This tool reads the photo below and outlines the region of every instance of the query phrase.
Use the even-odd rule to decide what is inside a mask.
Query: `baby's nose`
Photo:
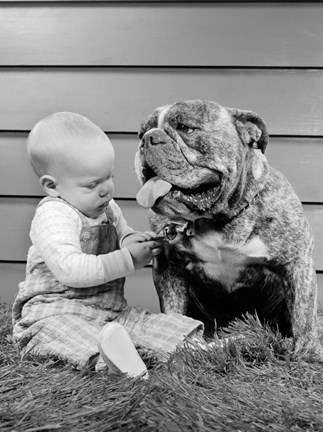
[[[112,188],[112,184],[111,180],[107,180],[103,182],[102,183],[99,194],[100,194],[101,198],[102,197],[110,193]]]

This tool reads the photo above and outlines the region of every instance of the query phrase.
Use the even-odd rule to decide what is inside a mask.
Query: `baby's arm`
[[[62,203],[54,203],[50,202],[42,205],[37,211],[32,224],[32,228],[30,233],[33,244],[44,260],[49,269],[60,282],[65,285],[79,288],[98,285],[127,275],[133,272],[135,268],[134,264],[130,251],[126,248],[114,251],[107,254],[97,256],[83,253],[81,249],[79,237],[81,229],[81,220],[77,214],[73,209]]]

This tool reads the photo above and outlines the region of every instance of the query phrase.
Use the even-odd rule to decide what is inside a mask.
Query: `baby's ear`
[[[267,128],[265,123],[261,117],[257,114],[251,111],[242,110],[229,108],[228,110],[231,114],[233,121],[241,139],[243,143],[254,149],[260,149],[262,153],[264,153],[268,143],[269,139]]]
[[[54,177],[53,177],[49,175],[43,175],[39,180],[40,185],[47,195],[54,197],[58,197],[57,183]]]

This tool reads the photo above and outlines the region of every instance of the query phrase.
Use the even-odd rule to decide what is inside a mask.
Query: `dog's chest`
[[[196,259],[197,265],[192,261],[188,263],[186,267],[190,271],[195,271],[195,269],[203,269],[206,277],[207,277],[222,284],[229,292],[237,288],[237,283],[242,272],[252,265],[266,263],[269,259],[268,249],[264,242],[257,236],[243,243],[235,243],[227,241],[222,233],[209,231],[204,233],[199,234],[192,238],[190,244],[192,252]]]

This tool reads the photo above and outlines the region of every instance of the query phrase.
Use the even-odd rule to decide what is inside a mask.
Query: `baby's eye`
[[[195,129],[185,125],[186,124],[179,123],[176,128],[178,131],[183,132],[188,134],[192,133]]]
[[[97,184],[95,183],[91,183],[85,186],[87,189],[94,189],[95,188]]]

